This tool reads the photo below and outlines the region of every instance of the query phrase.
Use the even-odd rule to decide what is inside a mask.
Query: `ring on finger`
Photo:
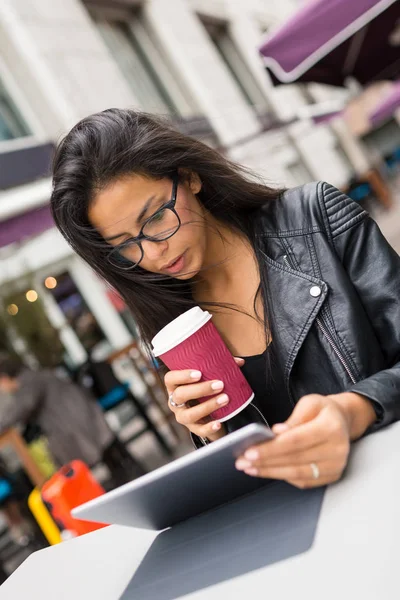
[[[181,403],[181,404],[176,403],[173,399],[173,394],[170,394],[169,397],[169,402],[172,407],[177,408],[181,408],[185,407],[185,403]]]
[[[313,462],[314,463],[310,463],[310,467],[312,471],[312,475],[313,479],[317,480],[320,476],[320,472],[319,468],[317,464]]]

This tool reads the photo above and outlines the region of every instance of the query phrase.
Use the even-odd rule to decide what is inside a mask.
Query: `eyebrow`
[[[140,212],[136,220],[136,224],[139,225],[142,221],[156,195],[152,195],[147,201]],[[109,237],[103,238],[107,241],[111,241],[121,237],[127,233],[128,232],[124,232],[124,233],[117,234]]]

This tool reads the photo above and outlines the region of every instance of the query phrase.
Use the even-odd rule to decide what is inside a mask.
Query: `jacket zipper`
[[[319,317],[317,317],[316,320],[317,325],[325,336],[329,343],[348,375],[354,385],[357,381],[354,377],[348,364],[347,364],[345,359],[330,335],[327,331],[323,323]]]
[[[344,368],[353,384],[355,384],[357,381],[352,373],[350,366],[347,363],[345,358],[334,341],[331,335],[328,331],[320,317],[316,317],[316,323],[320,330],[327,340],[329,344]],[[285,256],[284,254],[283,259],[287,266],[292,269],[294,268],[290,263],[286,254]]]

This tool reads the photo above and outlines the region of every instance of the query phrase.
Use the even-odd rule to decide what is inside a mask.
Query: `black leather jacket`
[[[259,241],[263,256],[272,306],[272,317],[275,323],[274,344],[279,364],[283,365],[286,386],[293,405],[305,394],[316,393],[325,395],[348,391],[356,392],[372,400],[378,417],[374,430],[400,418],[400,258],[384,238],[376,224],[360,206],[331,185],[323,182],[309,184],[284,192],[278,200],[258,213]],[[201,445],[198,440],[193,437],[196,446]]]

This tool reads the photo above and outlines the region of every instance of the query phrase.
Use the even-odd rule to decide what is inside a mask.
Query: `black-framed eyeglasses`
[[[113,266],[125,271],[134,269],[142,261],[144,254],[142,243],[143,241],[160,242],[164,241],[172,237],[179,229],[181,225],[181,220],[175,208],[177,196],[178,182],[178,174],[175,174],[172,179],[172,190],[171,199],[146,220],[142,226],[138,236],[132,237],[117,245],[109,252],[107,259]]]

